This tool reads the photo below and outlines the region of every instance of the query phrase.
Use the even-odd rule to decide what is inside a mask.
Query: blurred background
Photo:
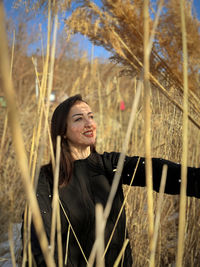
[[[21,127],[28,160],[31,177],[37,177],[40,166],[50,161],[49,139],[48,132],[49,124],[44,128],[46,115],[50,121],[53,110],[58,104],[69,96],[80,93],[93,109],[98,126],[97,151],[121,151],[137,86],[143,67],[143,37],[144,31],[143,0],[127,0],[69,1],[63,0],[55,1],[36,0],[32,1],[20,0],[12,1],[4,1],[5,19],[12,78]],[[167,0],[163,3],[158,23],[153,40],[150,58],[151,116],[151,149],[152,157],[160,157],[180,163],[182,154],[183,98],[183,58],[180,5],[176,0]],[[15,263],[20,266],[21,244],[20,236],[21,220],[26,200],[7,118],[7,105],[1,82],[0,72],[0,225],[0,266],[13,266],[10,251],[10,244],[14,245]],[[188,105],[189,109],[188,166],[200,167],[200,107],[199,103],[200,89],[200,2],[186,0],[185,5],[185,14],[188,54]],[[134,266],[148,266],[148,245],[149,247],[146,188],[131,188],[126,205],[127,223],[134,262]],[[162,206],[162,212],[156,251],[156,266],[175,266],[178,230],[179,204],[179,196],[165,196]],[[200,258],[200,201],[193,198],[187,198],[185,247],[182,266],[199,266]],[[143,89],[127,153],[131,155],[145,156],[145,141],[144,104],[145,92]],[[151,35],[160,1],[149,1],[149,22]],[[154,208],[156,212],[158,194],[154,192]],[[56,16],[58,20],[56,38],[53,34],[55,32]],[[55,55],[51,54],[54,41],[55,43]],[[128,187],[124,186],[124,194],[128,192]],[[52,78],[52,86],[49,85]]]

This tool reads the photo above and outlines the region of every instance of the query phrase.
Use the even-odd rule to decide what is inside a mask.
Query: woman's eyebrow
[[[83,113],[79,113],[72,115],[72,117],[79,116],[83,116]],[[92,112],[88,112],[87,116],[88,115],[90,115],[94,113]]]
[[[78,113],[73,115],[72,116],[72,117],[79,116],[81,116],[82,115],[83,117],[83,113]]]

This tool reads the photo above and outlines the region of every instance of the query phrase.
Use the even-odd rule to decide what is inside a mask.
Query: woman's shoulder
[[[40,173],[45,174],[52,174],[53,170],[52,172],[52,164],[51,163],[47,163],[49,164],[42,165],[40,169]]]
[[[51,163],[47,163],[49,164],[42,165],[40,169],[39,177],[38,181],[38,185],[45,184],[49,183],[50,185],[53,181],[53,174],[52,165]]]
[[[97,164],[100,166],[108,168],[113,168],[113,166],[117,166],[118,161],[119,159],[120,153],[118,152],[108,152],[104,151],[106,152],[100,153],[96,152],[91,154],[89,159],[90,163]]]
[[[113,151],[111,152],[107,152],[105,151],[102,155],[102,156],[104,159],[113,160],[117,159],[118,161],[120,154],[121,153]]]

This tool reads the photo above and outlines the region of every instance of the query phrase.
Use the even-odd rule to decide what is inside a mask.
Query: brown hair
[[[57,136],[61,136],[61,149],[60,162],[59,183],[60,186],[66,185],[69,181],[72,175],[73,169],[73,159],[71,155],[66,137],[65,137],[67,129],[67,118],[70,111],[70,110],[75,103],[81,101],[87,103],[81,98],[83,97],[79,94],[70,97],[57,106],[53,114],[51,122],[51,135],[53,146],[54,151],[54,155],[56,155],[56,146]],[[91,146],[91,152],[95,151],[95,145]]]

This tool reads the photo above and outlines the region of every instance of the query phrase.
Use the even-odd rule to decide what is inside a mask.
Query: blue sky
[[[37,30],[37,26],[39,29],[39,24],[41,24],[44,37],[43,37],[45,40],[47,25],[47,19],[41,18],[43,17],[39,15],[34,18],[34,19],[28,27],[35,27]],[[80,49],[85,50],[86,50],[90,58],[92,49],[92,44],[84,37],[80,35],[78,35],[74,38],[80,43]],[[7,17],[12,17],[13,19],[17,18],[18,12],[17,10],[12,8],[13,2],[15,1],[11,0],[4,0],[4,4]],[[104,48],[95,46],[93,52],[94,50],[94,56],[97,57],[105,58],[109,57],[109,54]],[[193,0],[194,6],[196,10],[199,21],[200,19],[200,0]],[[37,42],[31,46],[30,49],[30,54],[32,49],[32,52],[38,45],[41,46],[40,42]],[[63,27],[62,19],[61,17],[59,18],[61,27]],[[101,2],[100,0],[95,0],[95,4],[96,2],[99,6]],[[154,1],[156,0],[151,0]]]
[[[194,0],[194,5],[197,12],[198,18],[200,21],[200,0]]]
[[[91,57],[91,52],[93,48],[93,51],[94,57],[108,58],[110,55],[108,51],[107,51],[102,47],[98,47],[96,46],[92,48],[92,45],[90,41],[85,37],[79,34],[76,34],[73,39],[74,41],[79,43],[79,48],[82,50],[87,52],[89,57]],[[39,24],[41,25],[43,36],[44,41],[46,38],[47,23],[47,19],[40,15],[39,15],[34,18],[34,20],[27,27],[39,29]],[[15,1],[13,0],[4,0],[4,4],[6,15],[7,17],[11,17],[14,19],[18,17],[19,11],[16,9],[12,8]],[[41,47],[41,42],[37,42],[30,46],[30,54],[37,49],[37,45],[40,49]],[[59,17],[60,27],[63,28],[63,20],[61,16]],[[101,0],[95,0],[95,1],[99,6],[100,4]]]

